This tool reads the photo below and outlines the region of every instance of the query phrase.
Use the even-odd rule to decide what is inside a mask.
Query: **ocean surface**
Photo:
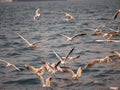
[[[68,67],[69,67],[76,72],[79,66],[83,67],[93,59],[97,59],[102,58],[108,55],[108,56],[113,54],[109,53],[114,50],[120,52],[120,43],[110,42],[96,42],[95,39],[105,39],[104,37],[98,36],[91,36],[95,32],[87,28],[95,28],[104,24],[107,23],[107,27],[102,28],[103,32],[110,32],[109,28],[117,29],[120,24],[119,16],[117,20],[113,20],[113,17],[116,11],[116,10],[120,9],[120,0],[70,0],[66,1],[53,1],[31,2],[22,2],[4,3],[0,3],[0,59],[3,59],[9,62],[14,64],[18,67],[23,68],[21,72],[17,71],[13,68],[7,68],[5,63],[0,62],[0,90],[43,90],[41,82],[36,75],[31,72],[24,69],[25,64],[34,66],[34,67],[38,68],[42,65],[41,61],[46,61],[50,63],[59,61],[53,52],[54,49],[57,52],[62,56],[64,56],[68,53],[71,48],[76,47],[71,56],[81,55],[77,61],[68,63]],[[120,87],[120,59],[113,57],[113,61],[108,63],[99,64],[92,67],[86,70],[83,70],[82,74],[79,80],[72,80],[70,74],[66,73],[57,73],[56,76],[52,76],[52,82],[56,83],[52,87],[47,89],[51,90],[106,90],[110,87]],[[47,40],[46,42],[40,43],[36,49],[28,49],[26,43],[16,34],[19,33],[29,41],[32,42],[39,40]],[[66,38],[58,34],[64,34],[69,36],[73,36],[78,33],[85,33],[88,35],[77,37],[74,42],[75,43],[66,42]],[[62,20],[65,18],[64,13],[65,12],[71,13],[75,19],[69,21]],[[36,8],[40,8],[40,13],[41,13],[40,17],[35,20],[33,18]],[[52,75],[46,72],[44,76],[45,77]],[[112,38],[120,39],[120,35]]]

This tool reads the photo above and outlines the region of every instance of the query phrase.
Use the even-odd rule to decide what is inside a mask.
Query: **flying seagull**
[[[14,67],[16,70],[21,71],[20,69],[13,64],[10,63],[4,60],[0,59],[0,61],[6,63],[7,64],[6,67]]]
[[[99,59],[95,59],[90,62],[86,65],[85,65],[84,69],[89,68],[97,64],[105,63],[110,62],[113,60],[108,56],[104,56],[106,57]]]
[[[68,35],[61,34],[59,34],[67,39],[67,41],[73,42],[74,41],[74,37],[75,39],[76,37],[85,35],[87,34],[80,33],[78,34],[77,34],[72,37],[66,36]]]
[[[36,18],[40,16],[39,9],[40,11],[39,7],[35,12],[35,14],[33,18],[35,21],[36,19]]]
[[[31,43],[21,35],[17,33],[20,38],[24,40],[27,44],[28,47],[33,49],[34,48],[38,47],[36,45],[45,41],[47,40],[42,40]]]

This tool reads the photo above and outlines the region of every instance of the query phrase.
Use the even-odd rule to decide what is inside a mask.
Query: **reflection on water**
[[[55,50],[63,56],[73,47],[76,46],[72,56],[81,54],[80,59],[75,62],[70,62],[69,67],[75,71],[76,71],[79,66],[84,66],[93,59],[105,57],[107,55],[111,55],[110,51],[115,50],[120,51],[119,47],[120,43],[108,42],[96,42],[95,39],[105,39],[100,36],[91,36],[94,31],[86,29],[89,28],[95,28],[100,25],[104,23],[108,23],[108,27],[102,29],[105,33],[109,31],[109,27],[115,29],[118,27],[119,23],[116,21],[112,21],[113,16],[116,10],[120,8],[120,0],[79,0],[81,1],[76,0],[74,1],[62,1],[58,2],[54,1],[50,2],[51,1],[43,2],[26,2],[4,3],[0,4],[0,13],[2,13],[0,16],[0,58],[8,61],[15,64],[16,66],[24,69],[24,64],[32,65],[38,68],[42,65],[41,62],[43,60],[50,62],[57,62],[58,60],[56,56],[54,55],[53,50]],[[48,90],[79,90],[107,90],[110,86],[114,86],[119,87],[120,83],[120,63],[118,58],[112,57],[113,61],[109,63],[99,64],[101,65],[96,65],[90,69],[84,70],[80,79],[76,81],[72,80],[70,75],[67,73],[57,73],[56,77],[53,77],[53,83],[54,83],[52,88],[42,88],[42,85],[38,78],[32,73],[26,70],[19,72],[13,69],[6,68],[4,63],[0,63],[0,90]],[[46,42],[42,43],[34,50],[30,49],[26,47],[26,43],[17,35],[17,33],[22,34],[28,41],[33,42],[39,40],[47,40]],[[62,37],[58,34],[64,34],[70,36],[75,35],[77,33],[85,33],[88,35],[77,37],[75,43],[67,43],[64,37]],[[73,15],[75,19],[69,22],[63,21],[64,17],[65,19],[63,12],[69,12]],[[34,13],[37,8],[41,8],[40,9],[41,16],[35,22],[33,19]],[[45,73],[46,78],[49,74],[50,73]],[[119,36],[116,36],[115,39],[119,39]]]

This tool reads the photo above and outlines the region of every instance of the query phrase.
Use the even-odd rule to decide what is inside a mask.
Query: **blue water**
[[[117,10],[120,8],[120,1],[118,0],[69,0],[67,1],[61,1],[31,2],[24,2],[4,3],[0,3],[0,58],[12,63],[19,67],[23,68],[24,64],[32,65],[37,68],[42,65],[40,60],[45,60],[48,62],[57,62],[58,60],[52,51],[55,50],[64,56],[73,46],[75,46],[75,50],[72,55],[81,55],[78,61],[71,63],[69,67],[75,71],[76,71],[79,66],[83,66],[92,60],[92,59],[105,57],[107,55],[111,55],[110,51],[115,50],[120,51],[120,43],[107,42],[99,43],[94,40],[99,39],[105,39],[100,36],[90,36],[94,32],[86,28],[95,28],[98,26],[109,22],[108,27],[115,29],[119,26],[119,22],[112,20],[115,12]],[[53,81],[58,85],[51,87],[56,90],[105,90],[111,86],[120,87],[120,60],[116,58],[113,58],[113,62],[101,64],[100,65],[96,65],[88,70],[83,71],[82,75],[78,81],[71,80],[71,76],[67,73],[58,73],[56,77],[53,77]],[[38,78],[32,73],[26,70],[19,72],[13,69],[6,68],[4,63],[0,62],[0,90],[41,90],[42,86]],[[48,41],[41,43],[37,49],[33,50],[27,48],[25,42],[15,33],[18,33],[22,35],[30,41],[30,42],[47,39]],[[72,36],[78,33],[86,33],[87,35],[80,37],[79,36],[73,44],[65,42],[65,38],[57,34],[65,34],[69,36]],[[73,15],[75,19],[69,22],[62,20],[65,18],[63,12],[69,12]],[[41,16],[35,21],[33,19],[34,13],[37,8],[41,8],[40,9]],[[103,28],[105,32],[109,31],[109,28]],[[46,77],[50,75],[49,73],[46,73],[45,76]],[[93,83],[92,81],[96,81],[98,83]],[[114,38],[119,39],[119,36]]]

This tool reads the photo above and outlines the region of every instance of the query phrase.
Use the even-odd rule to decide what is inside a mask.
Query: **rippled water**
[[[71,63],[69,67],[76,71],[79,66],[83,66],[93,59],[98,58],[102,58],[107,55],[111,55],[110,51],[115,50],[120,51],[120,43],[116,43],[110,42],[99,43],[94,40],[99,39],[104,39],[103,37],[97,36],[90,36],[93,32],[86,28],[95,28],[100,25],[104,23],[110,22],[109,27],[116,29],[119,23],[115,21],[111,21],[116,10],[120,8],[120,0],[74,0],[68,1],[61,1],[57,2],[55,1],[49,2],[51,1],[43,2],[30,2],[0,3],[0,58],[8,61],[22,68],[25,64],[32,65],[36,67],[41,66],[41,60],[45,60],[49,62],[57,62],[58,60],[52,51],[55,50],[64,56],[73,46],[75,46],[75,50],[72,55],[76,55],[80,54],[81,56],[78,61]],[[103,64],[97,65],[87,70],[83,71],[81,78],[77,81],[71,80],[71,76],[66,73],[58,73],[56,77],[53,78],[53,80],[57,85],[51,88],[57,90],[104,90],[111,86],[120,87],[120,60],[114,57],[112,62]],[[17,72],[16,70],[7,68],[5,66],[1,61],[0,64],[0,90],[37,90],[41,90],[42,86],[38,78],[32,73],[24,69],[22,72]],[[15,33],[18,33],[22,35],[26,38],[31,42],[35,41],[40,40],[48,39],[49,40],[39,45],[38,49],[32,50],[27,48],[25,42]],[[68,43],[65,40],[65,38],[57,34],[65,34],[71,36],[77,33],[85,33],[88,35],[77,38],[74,44]],[[75,19],[69,22],[63,21],[65,15],[61,12],[71,12]],[[33,19],[34,13],[37,8],[41,8],[40,9],[41,16],[35,21]],[[105,31],[109,31],[109,29],[105,27]],[[45,75],[46,77],[51,74],[47,73]],[[119,36],[114,38],[119,39]],[[96,83],[91,82],[95,81]]]

